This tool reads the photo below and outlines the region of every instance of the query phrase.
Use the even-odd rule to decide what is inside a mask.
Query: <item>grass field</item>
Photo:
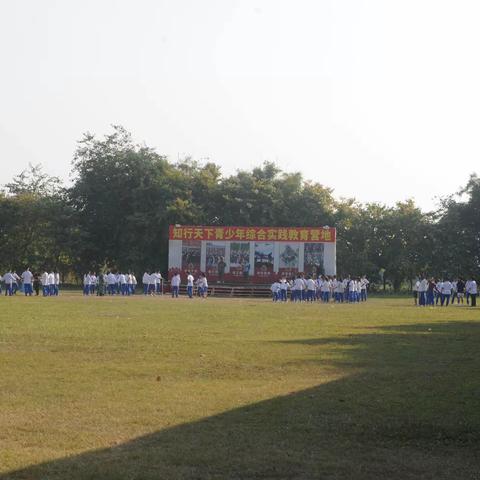
[[[176,300],[156,298],[85,298],[72,294],[57,298],[0,298],[0,479],[103,479],[480,479],[480,310],[458,307],[422,309],[412,307],[409,300],[372,300],[363,305],[274,304],[259,300]]]

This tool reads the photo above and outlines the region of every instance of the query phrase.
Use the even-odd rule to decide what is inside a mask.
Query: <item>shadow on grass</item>
[[[1,475],[0,479],[211,479],[480,479],[480,324],[451,322],[442,324],[402,325],[383,329],[382,333],[362,334],[326,339],[306,339],[290,342],[310,345],[313,353],[332,349],[332,353],[338,353],[334,365],[349,369],[353,372],[349,377],[313,388],[234,410],[193,423],[179,426],[141,437],[118,446],[53,461]]]

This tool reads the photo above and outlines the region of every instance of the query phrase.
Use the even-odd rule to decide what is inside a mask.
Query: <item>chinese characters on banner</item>
[[[317,242],[326,243],[336,241],[336,232],[335,228],[325,227],[219,227],[197,226],[175,226],[171,225],[169,232],[169,240],[176,240],[218,241],[246,242],[306,242],[313,243]]]

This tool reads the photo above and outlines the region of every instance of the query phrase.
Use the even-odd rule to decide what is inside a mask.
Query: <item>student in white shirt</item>
[[[60,277],[59,272],[54,272],[54,293],[56,297],[57,295],[58,297],[59,293]]]
[[[321,298],[324,303],[328,303],[330,298],[331,283],[329,279],[327,277],[323,277],[322,279],[322,283],[320,288],[321,290]]]
[[[120,291],[122,296],[124,296],[128,294],[127,291],[127,280],[125,274],[121,273],[120,273],[118,277],[118,278],[120,285]]]
[[[15,277],[14,277],[12,272],[9,270],[3,277],[5,284],[5,288],[6,288],[5,292],[5,296],[12,296],[14,292],[13,291],[13,286],[15,281]]]
[[[203,298],[206,298],[208,294],[208,282],[205,274],[204,273],[200,273],[199,279],[197,280],[197,284],[200,296]]]
[[[418,304],[418,292],[420,284],[420,282],[418,279],[413,281],[412,291],[414,300],[414,305],[417,306]]]
[[[137,280],[135,275],[132,272],[131,278],[132,276],[132,295],[135,294],[137,284]]]
[[[162,286],[162,276],[160,272],[158,271],[154,273],[155,279],[155,293],[158,295],[162,293],[161,284]]]
[[[88,296],[90,293],[90,284],[91,280],[90,273],[86,273],[88,274],[84,274],[83,281],[83,286],[84,286],[83,290],[83,294],[84,296]]]
[[[286,302],[287,300],[287,292],[289,285],[285,277],[280,280],[280,299],[282,302]]]
[[[145,271],[142,278],[143,290],[144,295],[147,295],[148,293],[148,287],[150,280],[150,274],[146,271]]]
[[[478,291],[478,289],[476,281],[472,278],[468,283],[468,290],[470,302],[471,307],[476,307],[476,302]]]
[[[367,299],[367,288],[369,284],[369,282],[365,275],[363,276],[360,281],[360,295],[361,301],[366,301]]]
[[[291,290],[291,300],[295,302],[301,301],[302,299],[302,292],[304,287],[304,283],[302,278],[298,274],[297,277],[294,279],[293,284]]]
[[[40,279],[42,287],[42,293],[44,297],[47,296],[48,296],[48,274],[45,270],[41,275]]]
[[[273,302],[277,302],[279,299],[280,282],[276,281],[271,285],[270,289],[272,293],[272,300]]]
[[[306,300],[309,302],[314,302],[315,298],[316,286],[315,281],[310,277],[309,276],[306,280],[306,292],[307,292],[306,296]]]
[[[32,284],[33,276],[33,275],[28,267],[22,274],[21,276],[23,283],[25,296],[32,296],[33,292]]]
[[[189,272],[187,272],[187,294],[190,299],[193,298],[193,293],[194,279],[193,275]]]
[[[177,273],[172,276],[171,281],[171,292],[172,298],[178,298],[179,291],[181,280],[180,274],[178,273]]]
[[[450,298],[452,291],[452,283],[447,279],[442,283],[441,290],[441,306],[448,306],[449,304]]]
[[[343,303],[344,301],[344,291],[345,285],[342,279],[337,279],[334,289],[335,301],[337,303]]]

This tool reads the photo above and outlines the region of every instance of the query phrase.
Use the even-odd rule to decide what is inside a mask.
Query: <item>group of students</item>
[[[135,275],[131,272],[125,273],[109,271],[105,273],[99,273],[98,275],[94,272],[89,272],[83,275],[83,293],[85,296],[94,295],[100,296],[109,295],[118,295],[129,296],[135,294],[137,283]]]
[[[35,293],[38,297],[41,288],[43,296],[58,296],[60,285],[60,274],[57,272],[49,272],[45,271],[41,274],[31,272],[29,267],[20,276],[14,271],[10,270],[3,275],[0,275],[0,295],[2,292],[2,282],[5,288],[5,295],[10,296],[15,295],[19,290],[23,290],[25,296],[31,296]]]
[[[440,280],[433,278],[428,279],[423,276],[414,282],[413,289],[414,304],[420,306],[433,306],[437,305],[444,306],[453,305],[456,299],[458,304],[466,304],[476,308],[476,300],[478,293],[478,287],[476,281],[472,278],[465,281],[462,277],[455,280],[446,279]]]
[[[187,274],[187,282],[186,287],[187,295],[191,300],[194,295],[194,289],[196,286],[196,295],[202,298],[206,298],[208,294],[208,281],[204,272],[200,272],[196,281],[192,273],[188,271]],[[172,274],[171,281],[171,292],[172,298],[178,298],[181,282],[181,276],[179,271]]]
[[[271,285],[272,299],[275,302],[287,302],[288,298],[288,291],[290,291],[290,301],[296,302],[300,302],[304,301],[309,302],[320,301],[327,304],[331,301],[338,303],[348,302],[353,303],[366,301],[369,282],[365,276],[359,277],[349,277],[342,279],[335,276],[327,276],[321,275],[316,279],[310,276],[305,276],[301,274],[289,280],[283,277],[276,281]]]

